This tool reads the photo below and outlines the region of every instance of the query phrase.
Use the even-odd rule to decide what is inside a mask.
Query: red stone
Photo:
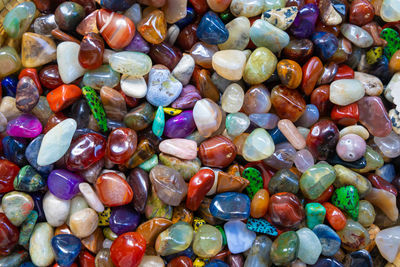
[[[133,97],[127,96],[123,91],[119,91],[120,93],[124,98],[126,103],[129,108],[133,108],[139,105],[139,99],[137,99]]]
[[[375,10],[373,5],[367,0],[355,0],[351,3],[349,11],[349,23],[354,24],[360,26],[362,26],[372,21],[374,17],[375,13]]]
[[[176,41],[176,45],[180,47],[183,50],[190,50],[196,42],[198,42],[197,34],[196,33],[198,25],[196,24],[189,24],[181,30],[178,36]]]
[[[81,251],[81,253],[79,255],[79,263],[80,267],[95,267],[95,257],[87,251]]]
[[[139,266],[145,252],[146,246],[146,242],[142,235],[138,233],[134,232],[127,232],[117,237],[112,244],[110,250],[111,257],[112,261],[116,267],[135,267]]]
[[[193,266],[193,262],[192,261],[189,257],[185,256],[178,256],[180,257],[176,257],[169,262],[167,266],[168,267],[191,267]]]
[[[324,69],[323,64],[319,58],[314,56],[314,57],[310,58],[303,66],[302,68],[303,74],[302,80],[301,87],[303,91],[306,95],[310,95],[314,89],[315,86],[318,80],[322,74]]]
[[[197,15],[198,14],[204,14],[208,9],[208,3],[207,5],[206,0],[189,0],[189,1],[192,5]]]
[[[38,90],[40,95],[43,93],[42,87],[40,83],[39,76],[37,70],[33,68],[26,68],[21,71],[18,77],[18,79],[22,79],[20,78],[27,76],[33,80]]]
[[[104,205],[111,207],[125,205],[131,202],[133,198],[133,193],[132,189],[126,181],[119,175],[113,172],[108,172],[99,176],[95,184],[96,191],[99,198]]]
[[[335,80],[346,79],[354,79],[354,70],[348,66],[344,64],[340,64],[342,65],[339,65],[336,75],[334,79],[335,82]]]
[[[318,109],[321,116],[329,114],[331,109],[333,105],[329,100],[329,96],[330,86],[328,85],[322,85],[314,90],[311,95],[310,99],[310,103],[315,105]]]
[[[0,256],[5,256],[9,255],[17,244],[17,243],[19,239],[19,232],[18,228],[11,223],[4,213],[0,213]]]
[[[234,160],[236,156],[236,146],[232,142],[232,141],[225,137],[221,135],[217,135],[202,142],[199,148],[199,155],[200,159],[205,166],[221,168],[227,167]]]
[[[336,125],[332,121],[328,120],[321,120],[312,126],[306,140],[306,143],[310,152],[312,153],[315,159],[322,160],[326,160],[331,152],[335,151],[336,145],[339,139],[339,131]]]
[[[97,26],[102,36],[108,45],[113,49],[117,50],[121,49],[125,47],[130,43],[134,36],[135,32],[135,25],[130,19],[123,15],[106,9],[100,9],[97,14]]]
[[[346,126],[353,125],[357,123],[359,119],[359,112],[358,105],[357,103],[353,103],[346,106],[342,106],[336,105],[333,108],[331,112],[331,117],[334,122],[341,125]]]
[[[15,178],[18,174],[20,170],[20,168],[15,164],[5,159],[0,159],[0,193],[6,193],[11,191],[15,189],[14,188],[13,183]]]
[[[137,145],[137,135],[135,131],[129,128],[118,128],[113,130],[108,137],[106,151],[106,155],[109,160],[114,163],[119,164],[123,164],[132,156],[136,149]]]
[[[268,211],[268,215],[273,223],[283,227],[290,227],[292,228],[298,226],[305,217],[305,213],[302,205],[299,199],[296,195],[286,192],[278,193],[271,196]]]
[[[347,219],[341,210],[330,203],[328,202],[322,203],[326,210],[326,219],[332,227],[333,228],[337,231],[339,231],[343,229],[345,227]]]
[[[49,117],[45,126],[43,130],[43,134],[47,133],[50,130],[59,123],[64,120],[68,118],[68,117],[63,114],[62,112],[58,112],[53,114]]]
[[[59,73],[58,69],[58,65],[53,64],[55,65],[48,65],[41,69],[40,73],[39,71],[39,76],[40,82],[44,87],[50,89],[54,89],[64,84]]]
[[[77,86],[72,84],[68,85],[64,84],[55,89],[51,91],[47,94],[47,100],[49,104],[50,108],[53,112],[58,112],[64,109],[69,106],[81,97],[82,93],[81,89]]]
[[[370,182],[371,182],[372,186],[378,189],[382,189],[391,193],[397,196],[397,190],[395,186],[391,184],[387,181],[378,175],[374,174],[369,174],[367,177]]]
[[[201,203],[205,196],[212,187],[214,183],[215,177],[214,172],[209,169],[202,169],[197,172],[190,180],[188,188],[187,196],[186,201],[186,207],[192,211],[196,211],[199,207]]]
[[[164,65],[172,71],[179,62],[182,57],[182,52],[177,48],[168,44],[169,43],[162,42],[164,43],[157,44],[153,44],[150,49],[149,55],[153,61],[153,65],[158,64]]]
[[[80,64],[83,68],[90,69],[94,69],[98,68],[102,65],[103,61],[104,46],[104,42],[100,35],[92,32],[86,35],[85,35],[81,42],[80,47],[78,58]]]
[[[90,166],[104,157],[106,148],[106,141],[104,137],[98,134],[94,133],[89,133],[80,136],[74,139],[71,144],[69,150],[67,151],[65,160],[67,168],[72,171],[77,171],[84,170],[90,167]]]

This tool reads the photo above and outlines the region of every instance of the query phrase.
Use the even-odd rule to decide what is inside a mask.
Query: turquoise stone
[[[95,90],[90,87],[86,86],[82,88],[82,92],[85,97],[94,117],[96,120],[101,130],[105,132],[108,130],[107,124],[107,120],[103,105],[102,104],[99,97],[95,91]]]
[[[356,220],[358,219],[359,209],[359,196],[356,187],[350,185],[348,186],[344,186],[336,189],[333,194],[332,197],[332,204],[333,204],[337,207],[345,211],[352,219]]]
[[[154,120],[152,126],[152,130],[155,135],[159,137],[161,137],[164,131],[165,121],[164,111],[162,106],[159,106],[156,112]]]
[[[400,37],[398,32],[391,28],[386,28],[381,31],[380,36],[383,39],[387,41],[387,45],[384,48],[384,55],[390,60],[394,53],[398,50],[400,50]]]
[[[261,218],[257,219],[253,218],[249,218],[247,221],[247,227],[248,229],[257,233],[268,234],[266,235],[277,236],[278,234],[277,229],[270,223],[266,220]]]
[[[325,208],[322,204],[318,203],[308,203],[305,208],[306,212],[306,219],[307,227],[311,229],[312,229],[317,225],[323,223],[325,218],[326,213],[326,209]]]
[[[250,38],[257,47],[265,47],[269,49],[275,53],[279,53],[282,49],[288,45],[290,40],[289,35],[285,32],[266,21],[261,19],[257,19],[253,24],[250,29]]]
[[[28,192],[33,192],[41,190],[45,188],[46,187],[46,183],[44,179],[42,177],[32,166],[28,165],[27,165],[20,169],[20,170],[18,174],[14,180],[14,187],[16,190]]]
[[[38,214],[37,211],[33,210],[32,210],[21,226],[20,230],[19,241],[18,239],[18,244],[22,246],[27,247],[34,228],[36,224],[38,218]]]
[[[3,22],[4,31],[5,30],[9,37],[17,39],[21,37],[24,32],[26,32],[30,25],[33,20],[36,10],[36,5],[32,2],[25,2],[18,5],[13,9],[7,13]]]
[[[120,74],[112,69],[109,65],[103,65],[98,68],[87,72],[86,72],[83,78],[83,84],[92,88],[99,90],[104,86],[106,86],[112,88],[116,87],[119,84],[120,80]]]
[[[257,169],[250,167],[249,167],[245,169],[242,174],[242,177],[246,178],[250,183],[246,188],[247,195],[252,199],[257,191],[263,188],[263,180],[261,174]]]
[[[158,158],[157,154],[156,154],[151,157],[151,158],[139,165],[140,168],[148,172],[150,172],[150,171],[154,166],[158,165]]]

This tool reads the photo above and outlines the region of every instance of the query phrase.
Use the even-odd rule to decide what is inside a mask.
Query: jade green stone
[[[250,38],[257,47],[265,47],[269,49],[274,53],[278,53],[285,47],[289,44],[290,38],[288,34],[284,31],[274,26],[270,23],[262,19],[257,19],[253,24],[250,29],[249,34],[250,34]]]
[[[313,229],[316,225],[321,224],[324,222],[326,211],[325,207],[322,204],[318,203],[309,203],[305,206],[306,214],[306,219],[307,227],[311,229]]]
[[[373,224],[375,220],[376,214],[374,207],[369,201],[365,200],[361,200],[359,203],[359,210],[358,221],[362,226],[367,227],[371,226],[371,224]]]
[[[222,236],[222,246],[223,246],[227,245],[227,241],[225,232],[223,228],[224,227],[219,226],[221,225],[216,225],[218,226],[215,226],[220,232]]]
[[[28,165],[27,165],[20,169],[20,170],[18,174],[14,180],[14,188],[19,191],[32,192],[38,191],[43,189],[47,186],[45,181],[41,176],[32,166]]]
[[[318,198],[335,180],[336,176],[334,168],[330,165],[325,163],[318,163],[305,171],[302,175],[300,181],[300,188],[304,196],[308,198],[313,200]]]
[[[27,247],[34,228],[36,224],[38,218],[38,214],[37,211],[33,210],[32,210],[26,219],[21,226],[20,231],[19,239],[18,244],[22,246]]]
[[[156,154],[151,157],[151,158],[139,165],[140,168],[148,172],[150,172],[150,171],[154,166],[158,165],[158,158]]]
[[[394,53],[398,50],[400,50],[400,38],[399,33],[395,30],[391,28],[386,28],[381,31],[380,36],[383,39],[387,41],[387,45],[385,45],[384,50],[384,55],[390,60]]]
[[[294,194],[298,194],[297,193],[299,189],[299,181],[297,175],[287,169],[281,169],[273,175],[268,184],[268,190],[271,195],[282,192],[289,192]]]
[[[263,180],[261,174],[257,169],[250,167],[249,167],[245,169],[242,174],[242,177],[246,178],[250,182],[248,186],[245,188],[246,192],[250,199],[252,199],[257,191],[258,191],[263,188]]]
[[[161,256],[165,256],[177,253],[182,251],[188,248],[192,242],[194,233],[192,226],[185,222],[179,221],[171,226],[166,230],[161,233],[158,237],[156,241],[156,246],[155,246],[157,253],[161,255]]]
[[[352,185],[356,187],[360,198],[362,198],[370,192],[372,188],[372,186],[369,180],[368,180],[363,176],[341,165],[335,165],[334,167],[336,174],[336,179],[333,185],[337,188],[347,185]]]
[[[107,120],[103,105],[102,104],[99,97],[95,91],[95,90],[90,87],[86,86],[82,88],[82,92],[85,97],[94,117],[95,118],[100,129],[105,133],[108,129],[107,124]]]
[[[272,243],[270,256],[273,263],[278,266],[285,266],[289,264],[296,259],[299,247],[299,238],[296,232],[292,231],[287,231],[289,232],[285,232],[278,236],[278,238]]]
[[[22,34],[27,31],[34,18],[36,10],[36,5],[32,2],[23,2],[15,7],[9,12],[7,14],[4,19],[3,24],[4,29],[9,37],[17,39],[21,38]]]
[[[112,88],[116,87],[119,84],[120,80],[120,74],[112,69],[109,65],[103,65],[98,68],[93,70],[91,70],[86,72],[82,80],[84,85],[99,90],[104,86],[106,86]]]
[[[103,233],[104,237],[110,240],[114,241],[118,236],[118,235],[113,232],[109,227],[105,227],[107,228],[103,228]]]
[[[165,125],[165,120],[164,111],[162,106],[159,106],[156,112],[154,120],[152,126],[152,130],[155,135],[159,137],[161,137],[163,133]]]
[[[148,220],[152,219],[153,218],[159,217],[171,220],[172,219],[173,211],[173,207],[168,205],[161,201],[159,197],[157,195],[153,190],[150,196],[148,197],[145,208],[145,215]]]
[[[159,153],[159,161],[164,165],[173,169],[177,171],[181,174],[185,181],[189,181],[191,177],[193,177],[200,169],[201,165],[201,161],[197,158],[193,160],[182,160],[172,156],[167,155],[163,153]]]
[[[367,163],[366,165],[367,166],[362,169],[357,170],[358,172],[363,173],[369,172],[378,169],[384,165],[384,161],[381,155],[370,147],[371,146],[367,146],[366,151],[366,152],[364,155],[365,158]]]
[[[349,216],[355,220],[357,220],[359,213],[359,196],[356,187],[355,187],[351,185],[347,186],[344,186],[336,189],[333,194],[332,197],[332,204],[341,209],[345,211]]]

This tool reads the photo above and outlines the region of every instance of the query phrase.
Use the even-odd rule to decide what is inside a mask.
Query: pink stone
[[[378,137],[383,137],[387,136],[391,133],[392,129],[392,125],[388,115],[382,101],[379,97],[375,96],[367,96],[358,101],[359,115],[359,120],[363,126],[365,126],[372,135]]]
[[[159,145],[159,150],[164,153],[180,158],[180,159],[191,160],[195,159],[197,155],[197,144],[195,141],[191,140],[184,139],[178,138],[174,138],[176,139],[169,139],[162,141]]]
[[[30,138],[34,138],[38,136],[42,131],[42,126],[39,120],[34,116],[30,114],[23,114],[13,120],[9,121],[7,127],[7,131],[8,135],[16,137]]]
[[[339,157],[343,160],[348,162],[352,162],[357,160],[361,158],[365,153],[366,151],[366,144],[365,140],[360,137],[359,135],[353,134],[347,134],[339,139],[338,143],[336,147],[336,151]]]

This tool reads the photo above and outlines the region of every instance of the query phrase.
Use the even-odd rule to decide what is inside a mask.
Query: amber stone
[[[97,25],[100,32],[102,36],[108,45],[113,49],[121,49],[125,47],[130,43],[134,36],[135,32],[135,25],[130,19],[125,16],[121,14],[117,13],[104,9],[100,9],[97,14]]]
[[[96,18],[98,10],[95,10],[84,18],[79,24],[76,29],[76,32],[84,36],[92,32],[93,33],[99,33],[99,31],[97,27],[97,23]]]
[[[142,235],[146,241],[146,244],[151,247],[154,246],[156,240],[159,234],[165,230],[170,226],[173,224],[170,220],[163,218],[154,218],[152,219],[147,221],[141,224],[137,227],[136,232]]]
[[[321,61],[318,57],[312,57],[311,59],[306,62],[307,63],[303,65],[302,70],[303,71],[302,76],[303,74],[302,82],[301,86],[303,91],[306,95],[310,95],[314,89],[315,86],[318,80],[322,74],[324,69],[323,67],[323,63]]]
[[[156,9],[150,13],[143,17],[137,26],[137,29],[143,38],[147,41],[152,44],[158,44],[164,41],[166,37],[167,33],[167,25],[164,14],[162,11]]]
[[[279,61],[277,65],[277,72],[282,84],[288,88],[293,89],[297,88],[300,84],[302,79],[302,70],[299,64],[296,62],[292,60],[285,59],[280,61]]]
[[[329,94],[330,86],[328,85],[324,85],[320,86],[314,90],[313,91],[310,98],[310,103],[315,105],[318,109],[320,115],[325,115],[330,114],[331,108],[332,110],[333,105],[329,100]]]
[[[288,119],[294,122],[299,119],[304,112],[306,108],[306,103],[304,99],[300,93],[296,90],[292,90],[282,85],[278,85],[273,88],[271,95],[271,102],[278,116],[282,119]]]
[[[48,65],[41,69],[39,73],[39,78],[42,85],[46,88],[50,89],[54,89],[62,85],[64,83],[63,82],[59,73],[58,69],[58,65],[54,64],[55,65]]]
[[[349,10],[349,23],[354,24],[360,26],[362,26],[372,21],[374,17],[375,10],[372,4],[367,0],[354,0],[351,4]]]
[[[211,167],[223,168],[228,166],[236,157],[236,146],[227,138],[221,135],[217,135],[202,142],[199,148],[199,155],[200,159],[204,165]]]
[[[172,223],[175,223],[179,221],[183,221],[188,223],[191,224],[193,223],[194,215],[192,211],[187,208],[186,207],[184,203],[181,204],[181,205],[174,207],[173,208]]]
[[[192,78],[195,82],[196,87],[200,90],[200,93],[203,98],[208,98],[214,101],[214,102],[218,102],[220,98],[219,90],[217,88],[211,79],[209,70],[204,69],[196,69],[194,73],[193,74]]]
[[[142,139],[138,144],[135,152],[132,156],[125,164],[126,167],[130,168],[134,168],[149,159],[154,155],[155,151],[154,145],[147,139]]]
[[[284,57],[290,59],[297,62],[301,64],[302,63],[306,62],[312,55],[314,50],[313,47],[313,43],[311,40],[307,39],[294,39],[289,42],[289,43],[282,51],[283,58]]]
[[[58,28],[51,30],[51,35],[56,39],[62,42],[67,41],[74,42],[80,45],[80,41],[74,37],[62,31]]]
[[[282,192],[284,193],[279,193],[272,195],[269,201],[268,215],[271,220],[271,222],[279,226],[292,228],[297,227],[300,223],[305,217],[305,213],[302,205],[299,199],[296,195],[286,192]]]
[[[104,42],[100,35],[96,33],[91,32],[84,36],[80,45],[80,47],[78,59],[80,64],[83,68],[90,69],[94,69],[98,68],[102,65],[103,61],[104,46]]]
[[[339,131],[335,123],[329,120],[321,120],[312,126],[306,140],[306,143],[309,150],[313,155],[315,159],[322,160],[326,160],[331,153],[335,151],[336,145],[339,139]]]
[[[238,175],[236,175],[228,173],[221,171],[218,172],[217,193],[230,192],[241,192],[248,186],[250,182],[246,179]]]
[[[91,235],[81,240],[83,246],[90,251],[95,254],[99,252],[99,251],[102,247],[104,239],[105,239],[101,228],[97,228]]]
[[[400,50],[399,50],[395,52],[391,58],[389,64],[389,68],[391,72],[395,73],[400,71]]]
[[[176,45],[180,47],[183,50],[190,50],[193,46],[194,44],[198,42],[198,38],[196,33],[198,25],[196,24],[190,24],[181,30],[178,36],[176,41]]]
[[[163,42],[163,43],[152,45],[150,49],[149,55],[153,61],[153,65],[158,64],[159,64],[163,65],[167,67],[172,71],[182,58],[182,52],[176,47],[172,46],[167,43]]]

